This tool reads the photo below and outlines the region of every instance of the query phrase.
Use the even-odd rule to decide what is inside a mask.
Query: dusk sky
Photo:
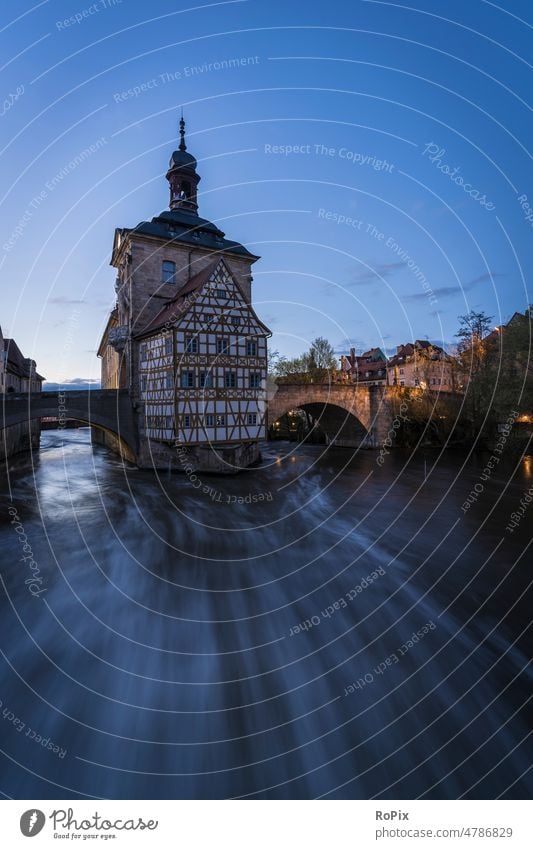
[[[115,271],[109,264],[115,227],[132,227],[168,208],[167,164],[177,142],[180,107],[185,111],[188,150],[197,157],[200,177],[199,213],[262,258],[254,268],[253,296],[257,313],[273,331],[272,347],[291,357],[306,349],[315,336],[326,336],[339,352],[376,345],[388,350],[417,337],[453,343],[459,313],[485,309],[498,325],[533,300],[531,292],[533,208],[530,95],[532,83],[528,51],[531,1],[417,0],[405,4],[367,0],[340,2],[240,0],[218,3],[119,0],[3,0],[2,65],[1,324],[50,381],[99,378],[97,348],[114,296]]]

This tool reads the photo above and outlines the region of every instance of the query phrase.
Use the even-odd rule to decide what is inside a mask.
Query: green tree
[[[323,337],[317,337],[312,343],[309,355],[314,367],[320,369],[338,369],[338,360],[333,347],[330,342]]]

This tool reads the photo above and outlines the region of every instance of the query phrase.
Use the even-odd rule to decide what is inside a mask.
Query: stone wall
[[[24,452],[28,452],[39,448],[40,440],[40,422],[37,420],[30,423],[23,423],[11,426],[0,432],[0,463],[4,463],[11,457]]]

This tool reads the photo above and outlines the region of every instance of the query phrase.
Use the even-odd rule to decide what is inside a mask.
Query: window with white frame
[[[162,261],[161,274],[161,283],[174,283],[175,281],[176,266],[175,262],[167,260]]]
[[[249,388],[261,388],[261,374],[256,372],[251,372],[249,376]]]
[[[194,378],[194,371],[190,370],[181,370],[181,380],[180,382],[181,388],[194,388],[195,383]]]

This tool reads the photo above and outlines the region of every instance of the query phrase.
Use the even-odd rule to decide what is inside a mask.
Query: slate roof
[[[149,236],[161,239],[168,243],[178,242],[224,252],[229,252],[247,257],[258,258],[239,243],[225,238],[225,233],[219,229],[216,225],[192,212],[181,209],[163,211],[160,215],[148,222],[143,221],[133,228],[124,228],[122,232]]]

